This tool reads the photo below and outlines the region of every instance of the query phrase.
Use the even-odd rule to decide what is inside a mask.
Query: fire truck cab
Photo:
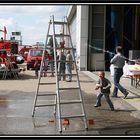
[[[28,71],[31,67],[33,69],[34,67],[34,63],[37,57],[40,62],[41,63],[43,51],[45,49],[41,48],[32,48],[31,50],[30,48],[27,58],[27,69]]]
[[[23,57],[25,61],[27,61],[27,57],[30,49],[33,49],[30,47],[25,47],[27,46],[23,47],[20,47],[18,48],[19,54]]]

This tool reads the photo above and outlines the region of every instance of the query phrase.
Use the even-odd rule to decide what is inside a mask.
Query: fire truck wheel
[[[27,66],[27,70],[30,70],[30,68],[31,67]]]

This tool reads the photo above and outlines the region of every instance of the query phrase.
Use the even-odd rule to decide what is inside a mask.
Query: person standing
[[[58,56],[57,55],[57,60],[60,60],[60,62],[58,62],[58,70],[59,76],[59,80],[61,80],[61,75],[62,73],[63,81],[65,80],[65,66],[66,56],[65,56],[63,51],[62,50]]]
[[[72,60],[73,60],[70,50],[68,50],[66,57],[66,74],[68,74],[66,81],[69,82],[73,81],[72,80],[72,64],[73,64]]]
[[[114,66],[114,85],[113,96],[111,97],[117,97],[118,92],[118,88],[124,95],[124,99],[126,98],[129,93],[127,91],[119,82],[120,82],[120,79],[123,74],[123,68],[125,64],[125,58],[122,53],[122,47],[120,46],[119,45],[116,49],[116,53],[117,53],[111,60],[111,64],[115,65]]]
[[[54,65],[53,56],[46,51],[46,54],[45,54],[47,58],[48,62],[48,66],[50,66],[51,73],[50,77],[54,77]]]
[[[48,59],[46,57],[43,62],[43,71],[42,75],[44,72],[44,77],[47,77],[48,64]]]
[[[48,55],[49,64],[50,64],[51,73],[50,77],[54,77],[54,63],[53,56],[52,55]]]
[[[111,100],[110,99],[110,95],[109,97],[110,93],[111,84],[110,81],[106,78],[105,77],[105,73],[103,71],[99,71],[98,75],[99,77],[99,79],[96,85],[95,90],[101,89],[100,90],[100,91],[98,95],[97,94],[96,105],[95,103],[94,107],[98,107],[101,106],[101,99],[104,94],[104,96],[105,98],[110,107],[111,111],[114,111],[114,105],[113,105]]]
[[[38,59],[38,57],[36,57],[34,65],[35,73],[36,77],[38,77],[38,72],[40,68],[40,63]]]

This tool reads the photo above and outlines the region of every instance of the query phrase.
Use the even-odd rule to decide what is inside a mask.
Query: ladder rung
[[[70,37],[70,35],[64,34],[55,34],[55,37],[62,37],[62,36],[66,37]],[[52,37],[54,35],[48,35],[48,37]]]
[[[64,48],[66,47],[63,48],[59,47],[58,49],[58,47],[55,49],[60,50],[76,50],[76,48]]]
[[[67,22],[54,21],[54,24],[61,25],[67,24]]]
[[[58,74],[58,76],[67,76],[71,75],[76,76],[78,74]]]
[[[48,62],[54,62],[54,60],[48,60]]]
[[[52,72],[47,70],[48,71],[40,71],[43,73],[54,73],[56,72]]]
[[[52,96],[57,95],[55,94],[57,93],[53,94],[49,93],[51,94],[38,94],[38,96]]]
[[[57,47],[56,50],[76,50],[76,48],[65,48]],[[50,48],[46,47],[46,49],[52,50],[54,48]]]
[[[45,49],[52,49],[53,51],[53,48],[49,47],[45,47]]]
[[[68,87],[70,88],[64,87],[66,88],[59,88],[59,90],[68,90],[75,89],[79,89],[79,87]]]
[[[47,60],[47,62],[54,62],[54,60]]]
[[[53,23],[58,25],[62,25],[67,24],[67,22],[57,21],[52,21],[54,22],[51,21],[48,23],[52,24]]]
[[[55,84],[57,83],[39,83],[39,85],[48,85]]]
[[[47,104],[45,105],[37,105],[34,107],[40,107],[51,106],[55,106],[57,104]]]
[[[73,104],[78,103],[82,103],[82,101],[80,100],[78,101],[74,101],[64,102],[60,102],[60,104]]]
[[[76,62],[74,60],[70,61],[64,60],[57,60],[57,62],[66,62],[64,63],[71,62]]]
[[[85,115],[83,114],[79,115],[75,115],[71,116],[63,116],[59,117],[62,119],[67,118],[76,118],[81,117],[85,117]]]

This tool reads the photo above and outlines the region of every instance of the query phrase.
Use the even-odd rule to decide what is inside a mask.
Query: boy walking
[[[105,78],[105,73],[102,71],[101,71],[97,74],[99,75],[99,79],[96,85],[95,90],[101,89],[100,90],[100,91],[98,95],[97,94],[96,105],[95,103],[94,107],[98,107],[101,106],[101,99],[104,94],[104,96],[112,112],[113,110],[114,112],[114,107],[111,101],[109,96],[110,92],[111,84],[109,80]]]

